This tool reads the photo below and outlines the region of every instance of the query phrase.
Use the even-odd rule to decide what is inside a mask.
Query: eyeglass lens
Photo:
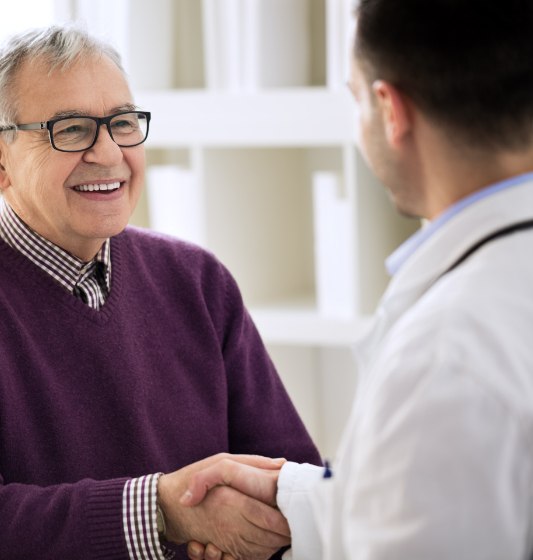
[[[67,117],[54,122],[51,132],[52,140],[57,148],[66,151],[77,151],[89,148],[95,140],[97,129],[97,122],[91,118],[85,117]],[[117,115],[111,119],[109,130],[114,141],[120,146],[124,147],[133,146],[141,143],[145,140],[147,132],[147,120],[144,114],[136,112],[130,112]]]

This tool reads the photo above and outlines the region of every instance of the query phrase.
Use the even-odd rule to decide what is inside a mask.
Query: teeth
[[[90,192],[95,191],[108,191],[115,190],[120,188],[120,182],[113,182],[115,183],[103,184],[89,184],[79,185],[73,188],[77,191],[87,192],[90,191]]]

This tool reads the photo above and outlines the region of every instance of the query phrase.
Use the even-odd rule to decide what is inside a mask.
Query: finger
[[[224,460],[230,460],[247,465],[265,469],[279,469],[287,460],[284,458],[273,458],[252,454],[234,454],[222,452],[198,462],[197,464],[205,464],[205,466],[209,466]]]
[[[187,489],[180,499],[181,505],[192,506],[199,504],[204,498],[208,491],[216,486],[229,486],[253,498],[271,505],[275,505],[275,501],[279,471],[272,469],[265,470],[229,459],[225,459],[197,472],[191,476]]]
[[[272,535],[272,541],[264,544],[270,546],[279,544],[279,547],[290,544],[291,536],[290,528],[287,520],[278,509],[269,506],[256,500],[247,498],[241,510],[244,519],[251,524],[258,528],[259,534],[263,539],[266,531]]]
[[[223,555],[223,552],[214,545],[212,543],[208,543],[206,547],[205,554],[205,560],[221,560]]]
[[[268,559],[276,550],[291,543],[290,530],[287,521],[279,510],[247,496],[231,488],[221,486],[210,492],[208,499],[212,504],[223,505],[233,511],[239,512],[239,519],[233,520],[231,526],[227,528],[228,532],[237,535],[244,541],[253,545],[257,548],[273,550],[267,557]],[[220,548],[235,555],[235,550],[229,546],[221,546]]]
[[[265,469],[279,469],[287,460],[284,458],[272,458],[259,455],[245,454],[232,454],[223,452],[208,457],[193,464],[190,465],[185,469],[200,470],[216,464],[225,460],[231,460],[240,463]]]
[[[194,541],[190,541],[187,546],[187,553],[190,560],[204,560],[205,549],[206,547],[201,543]]]

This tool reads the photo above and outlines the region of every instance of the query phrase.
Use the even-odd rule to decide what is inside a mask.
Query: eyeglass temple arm
[[[41,123],[36,123],[24,124],[16,125],[13,127],[14,129],[27,130],[43,130],[47,128],[47,123],[45,122],[39,122]]]
[[[42,130],[47,129],[47,122],[41,122],[39,123],[21,124],[17,125],[13,125],[4,127],[0,127],[0,131],[19,130]]]

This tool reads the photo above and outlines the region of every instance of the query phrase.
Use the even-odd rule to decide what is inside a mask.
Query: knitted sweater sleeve
[[[126,479],[116,479],[105,481],[83,480],[77,483],[44,487],[16,483],[4,484],[0,476],[0,558],[12,560],[54,560],[60,558],[124,560],[129,558],[125,541],[122,523],[122,497]]]
[[[243,302],[240,292],[234,280],[226,271],[225,326],[222,347],[228,382],[229,432],[230,452],[258,454],[274,457],[284,457],[293,461],[321,464],[320,456],[293,404],[266,349],[255,325]]]
[[[321,459],[318,451],[295,408],[264,345],[260,335],[243,302],[239,289],[232,276],[222,266],[226,288],[223,314],[224,319],[219,324],[219,333],[226,371],[228,388],[229,451],[235,453],[245,453],[284,458],[299,463],[321,464]],[[280,560],[286,549],[282,549],[271,558]]]

